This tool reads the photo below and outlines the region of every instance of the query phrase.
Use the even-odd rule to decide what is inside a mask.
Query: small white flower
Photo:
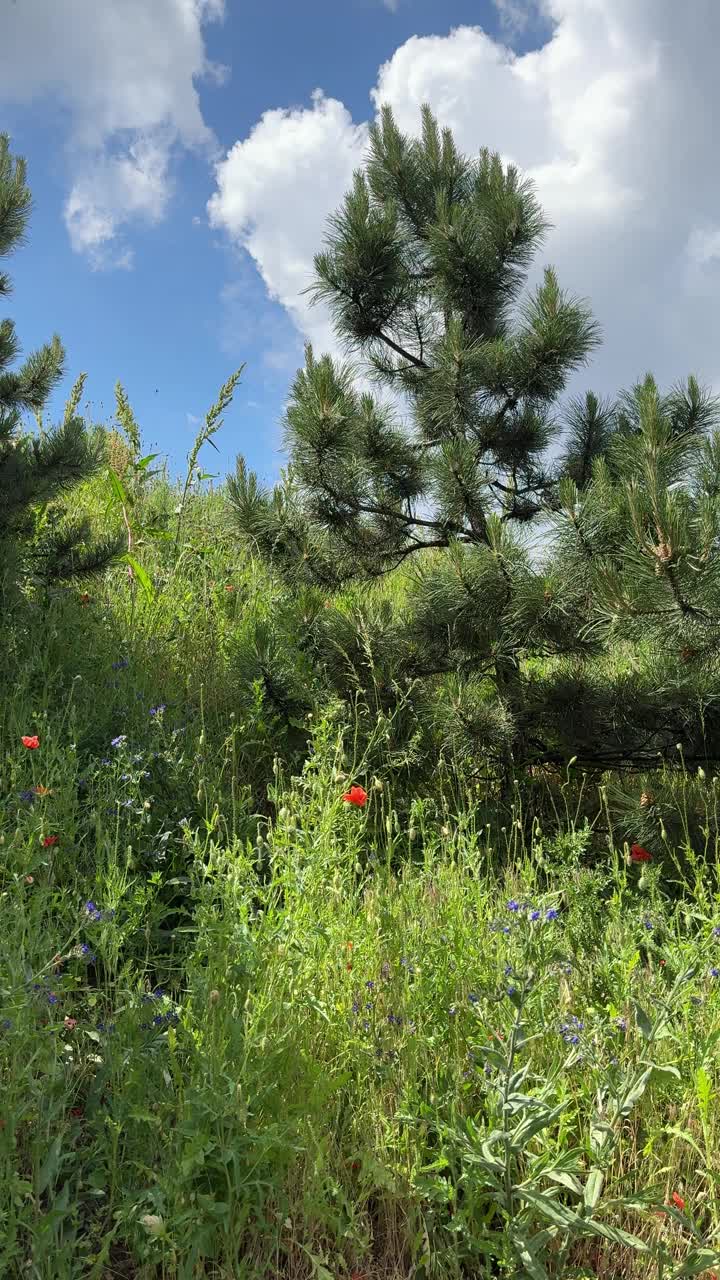
[[[144,1214],[140,1220],[141,1224],[145,1227],[149,1234],[156,1236],[163,1234],[165,1227],[164,1221],[161,1216],[153,1214]]]

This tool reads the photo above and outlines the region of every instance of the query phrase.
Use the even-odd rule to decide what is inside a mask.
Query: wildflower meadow
[[[205,540],[221,494],[194,502],[184,550],[177,557],[163,540],[145,558],[158,588],[151,598],[119,567],[81,591],[72,585],[29,595],[15,605],[3,677],[0,980],[1,1158],[0,1274],[47,1277],[319,1277],[604,1276],[711,1277],[719,1261],[717,1046],[720,1039],[720,898],[717,881],[717,777],[674,766],[668,784],[687,836],[644,843],[627,839],[609,775],[593,782],[576,764],[530,788],[517,782],[505,809],[488,783],[466,781],[449,768],[418,792],[378,747],[382,722],[367,739],[332,702],[280,735],[258,677],[249,679],[246,638],[289,604],[262,569]],[[171,511],[176,498],[168,485],[152,499]]]

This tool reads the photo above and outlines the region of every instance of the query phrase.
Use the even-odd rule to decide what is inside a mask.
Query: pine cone
[[[640,805],[644,808],[650,807],[654,802],[655,797],[654,797],[653,793],[647,791],[643,791],[640,797]]]

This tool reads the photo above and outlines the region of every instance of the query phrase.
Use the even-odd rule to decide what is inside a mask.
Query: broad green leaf
[[[679,1268],[672,1271],[670,1280],[681,1280],[685,1277],[691,1277],[720,1265],[720,1252],[706,1248],[691,1251]]]
[[[533,1248],[533,1239],[529,1239],[519,1228],[513,1225],[510,1229],[510,1236],[512,1244],[528,1276],[535,1280],[548,1280],[548,1273],[536,1255]],[[543,1235],[546,1233],[538,1233]]]
[[[649,1040],[652,1035],[652,1024],[648,1015],[642,1007],[636,1001],[632,1001],[635,1013],[636,1021],[639,1030],[644,1039]]]
[[[708,1122],[710,1104],[712,1092],[712,1082],[705,1068],[701,1065],[696,1071],[695,1080],[696,1094],[701,1115],[704,1123]]]
[[[580,1228],[583,1221],[573,1210],[563,1205],[547,1193],[531,1188],[522,1186],[517,1189],[517,1194],[547,1220],[564,1229]]]
[[[153,601],[155,592],[150,578],[146,571],[136,558],[129,553],[125,553],[121,558],[122,561],[130,565],[142,588],[145,595],[149,602]]]
[[[565,1104],[561,1104],[551,1111],[543,1111],[543,1114],[523,1120],[511,1134],[511,1143],[513,1150],[520,1150],[529,1142],[531,1138],[554,1123],[566,1109]]]
[[[599,1235],[613,1242],[626,1245],[645,1255],[651,1251],[648,1244],[632,1234],[612,1225],[593,1219],[584,1220],[585,1234]]]
[[[54,1180],[59,1167],[62,1141],[62,1136],[58,1135],[53,1141],[38,1174],[36,1191],[39,1196],[45,1192]]]
[[[631,1085],[628,1090],[619,1101],[618,1109],[619,1115],[628,1116],[643,1096],[651,1076],[654,1068],[651,1066],[646,1069]]]
[[[562,1170],[552,1169],[543,1171],[543,1176],[564,1187],[577,1196],[583,1196],[583,1188],[577,1177],[566,1171]]]
[[[669,1076],[676,1079],[682,1079],[681,1074],[678,1068],[672,1064],[653,1064],[652,1068],[653,1074]]]
[[[112,468],[108,468],[107,475],[114,498],[123,505],[127,506],[131,506],[132,502],[123,485],[118,475]]]
[[[592,1168],[589,1173],[584,1190],[584,1203],[589,1210],[593,1210],[597,1205],[601,1197],[604,1181],[604,1174],[599,1168]]]

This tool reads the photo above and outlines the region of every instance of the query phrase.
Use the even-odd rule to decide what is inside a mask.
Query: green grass
[[[601,791],[571,769],[518,784],[512,816],[503,816],[490,790],[448,770],[419,790],[376,749],[384,725],[362,731],[335,706],[292,725],[269,696],[257,658],[297,619],[296,607],[264,573],[235,550],[218,493],[191,504],[178,554],[167,540],[138,549],[156,587],[151,600],[122,568],[91,587],[86,605],[77,587],[26,596],[3,629],[7,652],[0,709],[0,1276],[188,1278],[303,1277],[431,1278],[709,1275],[720,1238],[720,1132],[716,1068],[720,1023],[720,888],[717,875],[717,779],[679,771],[653,779],[605,779]],[[622,788],[651,786],[663,797],[665,817],[648,866],[629,864],[622,815]],[[356,780],[370,793],[365,809],[344,806],[341,795]],[[167,513],[178,495],[158,488],[153,501]],[[102,519],[97,487],[81,495]],[[20,736],[35,733],[41,747],[25,749]]]

